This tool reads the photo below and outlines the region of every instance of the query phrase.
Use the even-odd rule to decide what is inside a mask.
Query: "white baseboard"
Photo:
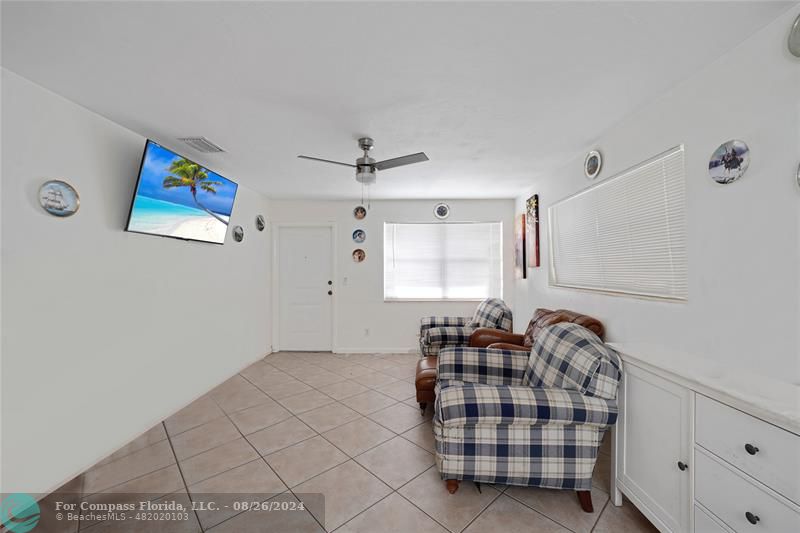
[[[338,347],[333,349],[333,353],[338,353],[342,354],[346,353],[361,354],[367,353],[384,354],[400,354],[419,353],[419,347],[415,347],[411,348],[407,347],[383,348],[376,347],[365,348],[361,347],[357,348],[346,348]]]

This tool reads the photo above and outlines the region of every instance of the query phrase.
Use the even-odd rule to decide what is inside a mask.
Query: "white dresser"
[[[612,499],[616,505],[622,504],[622,493],[662,532],[729,533],[787,533],[800,532],[800,387],[725,367],[707,359],[650,346],[610,343],[622,355],[623,373],[619,397],[620,413],[612,442]]]

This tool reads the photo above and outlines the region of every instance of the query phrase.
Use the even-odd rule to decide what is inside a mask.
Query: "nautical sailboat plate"
[[[67,217],[72,215],[79,209],[80,201],[77,191],[69,184],[60,180],[51,180],[46,182],[40,187],[39,194],[39,201],[42,208],[52,215],[62,217]]]

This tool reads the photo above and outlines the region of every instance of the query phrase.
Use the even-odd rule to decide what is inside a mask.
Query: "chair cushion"
[[[620,374],[620,365],[617,353],[602,342],[599,337],[585,327],[569,322],[563,322],[549,326],[542,330],[535,340],[527,369],[523,378],[523,384],[535,387],[548,387],[575,390],[582,394],[611,400],[616,398]]]
[[[541,308],[536,310],[525,332],[523,344],[526,348],[531,348],[540,332],[548,326],[562,322],[572,322],[587,328],[598,336],[602,340],[604,336],[604,328],[602,323],[598,320],[592,317],[564,309],[554,311],[547,309]]]
[[[490,298],[481,302],[477,308],[470,324],[471,327],[476,328],[483,327],[501,329],[505,331],[511,331],[511,311],[502,299],[495,298]]]

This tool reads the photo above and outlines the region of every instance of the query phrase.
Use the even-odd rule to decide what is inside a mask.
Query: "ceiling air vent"
[[[215,153],[224,152],[224,149],[204,137],[184,137],[186,138],[178,138],[197,151],[204,153]]]

